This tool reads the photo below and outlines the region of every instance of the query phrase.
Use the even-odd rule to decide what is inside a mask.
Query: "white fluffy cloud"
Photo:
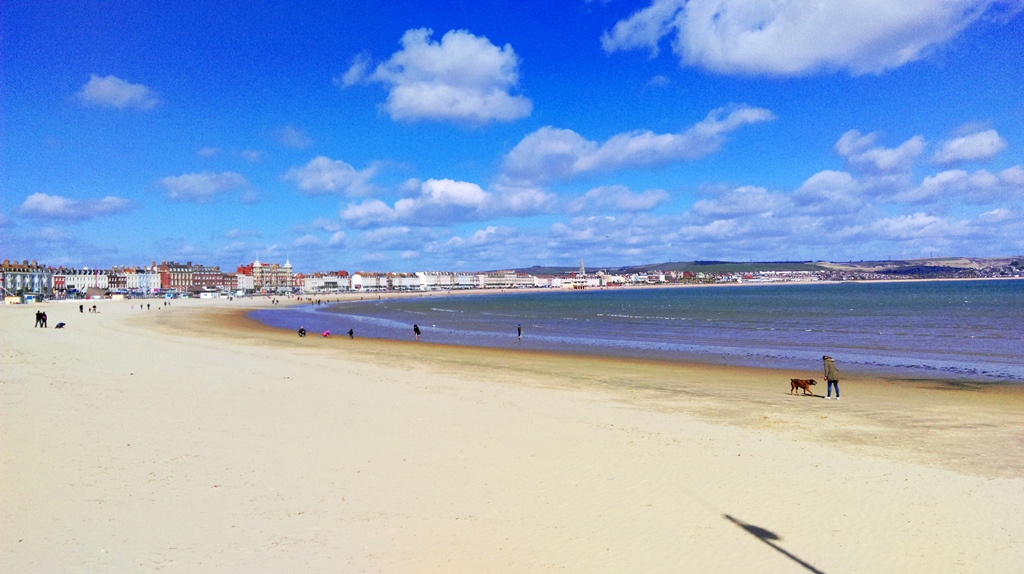
[[[649,6],[620,21],[602,37],[602,46],[608,52],[632,49],[646,49],[656,56],[661,39],[672,36],[672,49],[684,65],[696,65],[718,73],[755,75],[762,74],[788,76],[809,74],[822,70],[847,70],[852,74],[880,73],[919,59],[931,50],[952,38],[988,11],[1009,3],[1012,10],[1019,9],[1019,1],[1003,2],[988,0],[837,0],[824,2],[816,0],[653,0]]]
[[[116,214],[130,209],[132,204],[129,200],[113,196],[109,196],[96,200],[76,200],[64,197],[42,193],[34,193],[26,198],[20,207],[20,212],[23,216],[42,219],[79,220],[90,219],[99,216]]]
[[[494,121],[509,121],[528,116],[533,109],[530,99],[510,93],[518,84],[519,59],[509,43],[499,48],[484,37],[476,36],[465,30],[453,30],[446,33],[439,42],[431,41],[432,30],[423,28],[406,31],[401,40],[402,49],[377,66],[373,72],[365,75],[368,63],[365,57],[357,57],[348,71],[341,77],[340,84],[347,86],[362,81],[379,82],[389,87],[388,100],[383,106],[392,119],[397,121],[446,120],[476,124],[484,124]]]
[[[431,179],[419,183],[417,195],[397,200],[392,207],[377,199],[370,199],[358,204],[351,204],[341,211],[342,218],[350,224],[361,227],[397,221],[426,226],[441,225],[456,222],[477,220],[494,216],[527,215],[542,211],[554,200],[550,194],[531,188],[499,187],[494,191],[486,191],[475,183],[445,179]]]
[[[282,177],[285,181],[291,181],[302,191],[312,195],[327,193],[340,193],[352,196],[365,195],[371,191],[372,187],[369,181],[375,174],[377,170],[375,165],[359,171],[342,160],[333,160],[324,156],[318,156],[302,167],[294,167],[288,170]]]
[[[742,186],[727,192],[712,200],[699,200],[693,206],[692,211],[701,216],[724,217],[732,217],[759,214],[763,215],[772,213],[781,206],[781,199],[779,195],[770,193],[764,188],[753,186]]]
[[[211,202],[216,194],[239,188],[248,187],[249,183],[244,176],[234,172],[225,172],[219,173],[203,172],[186,174],[178,176],[168,176],[161,179],[159,183],[169,192],[169,198],[176,201],[189,201],[201,203]]]
[[[994,130],[990,129],[945,141],[932,157],[932,161],[939,164],[950,164],[968,161],[982,161],[990,159],[1007,147],[1006,141]]]
[[[979,170],[972,173],[964,170],[948,170],[924,177],[920,185],[904,190],[892,198],[897,201],[913,203],[931,202],[955,195],[962,197],[971,203],[986,203],[1017,198],[1024,198],[1024,168],[1018,165],[1006,169],[996,174],[991,173],[986,170]]]
[[[133,84],[112,75],[101,77],[91,73],[90,79],[76,95],[84,105],[119,109],[132,108],[140,110],[150,110],[159,104],[159,99],[151,89],[141,84]]]
[[[285,147],[296,149],[304,149],[312,145],[313,141],[306,133],[292,125],[288,125],[275,131],[274,134],[279,144]]]
[[[912,214],[902,215],[878,219],[870,224],[870,230],[884,238],[895,239],[946,238],[964,235],[969,231],[968,223],[964,221],[941,218],[937,216],[924,213],[914,213]]]
[[[546,126],[528,135],[508,153],[503,162],[504,176],[510,180],[538,183],[554,180],[567,180],[580,175],[600,171],[607,172],[627,168],[662,165],[675,161],[690,160],[709,155],[720,149],[726,134],[742,126],[774,119],[774,115],[766,109],[741,106],[733,108],[721,108],[713,110],[701,121],[680,133],[656,134],[645,129],[618,134],[602,143],[588,140],[571,130]]]
[[[883,173],[905,172],[910,170],[917,159],[925,151],[925,140],[920,136],[914,136],[904,142],[896,148],[882,148],[874,145],[878,135],[874,133],[863,135],[858,130],[850,130],[841,136],[835,145],[836,152],[847,160],[853,168],[862,171],[877,173]]]
[[[658,189],[653,189],[638,193],[631,192],[627,187],[619,185],[595,187],[583,195],[571,201],[569,205],[569,211],[573,213],[602,211],[629,212],[648,211],[669,201],[670,197],[666,191]]]

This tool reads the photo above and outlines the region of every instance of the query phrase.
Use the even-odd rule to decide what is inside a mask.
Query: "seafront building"
[[[276,263],[262,263],[258,259],[250,263],[238,267],[236,275],[251,277],[253,289],[257,291],[269,293],[280,293],[292,291],[294,284],[293,267],[288,259],[283,266]]]
[[[16,261],[12,262],[5,259],[0,266],[0,284],[5,298],[10,297],[20,299],[24,297],[35,298],[51,297],[53,292],[53,270],[34,261],[23,260],[20,264]]]
[[[347,271],[341,270],[339,271],[308,274],[296,274],[294,277],[294,288],[304,293],[316,293],[345,291],[349,290],[351,283],[351,279]]]
[[[236,273],[224,273],[216,266],[162,261],[145,267],[81,268],[50,267],[36,262],[3,260],[0,270],[0,284],[6,303],[22,303],[54,298],[65,299],[109,297],[188,296],[211,297],[226,293],[241,295],[258,293],[271,294],[402,291],[406,292],[467,289],[521,289],[525,288],[582,289],[669,284],[699,284],[890,280],[924,276],[934,278],[1024,277],[1024,266],[1018,258],[987,267],[960,268],[944,267],[941,275],[918,264],[918,275],[873,270],[827,268],[828,264],[817,270],[772,270],[743,272],[667,271],[653,270],[618,273],[603,270],[588,274],[581,260],[579,272],[543,274],[532,274],[508,270],[481,272],[420,271],[412,272],[333,271],[294,275],[289,259],[283,264],[255,261],[238,267]]]

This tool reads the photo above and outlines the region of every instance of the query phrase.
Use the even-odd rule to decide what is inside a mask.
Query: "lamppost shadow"
[[[787,551],[775,542],[782,540],[779,536],[773,532],[764,528],[741,521],[727,514],[723,514],[722,516],[746,531],[777,551],[806,569],[816,574],[824,574],[824,572]]]

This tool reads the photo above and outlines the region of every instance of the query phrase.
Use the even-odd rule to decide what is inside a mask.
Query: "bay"
[[[386,299],[368,293],[363,300],[323,306],[302,306],[253,312],[253,318],[272,326],[341,334],[353,328],[357,336],[411,341],[413,324],[420,326],[423,341],[446,344],[533,350],[819,371],[822,354],[832,355],[842,371],[897,377],[950,379],[983,382],[1024,382],[1024,370],[1020,358],[1024,343],[1024,280],[960,280],[661,288],[624,288],[577,291],[523,290],[494,294],[451,296],[438,293],[418,297]],[[519,324],[525,332],[521,340],[516,336]]]

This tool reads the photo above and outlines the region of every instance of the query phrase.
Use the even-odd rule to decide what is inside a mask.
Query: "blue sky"
[[[248,261],[291,261],[297,270],[475,270],[585,262],[591,267],[684,260],[849,260],[938,256],[1011,256],[1024,250],[1024,1],[940,0],[835,0],[683,0],[524,2],[278,2],[266,7],[230,0],[210,3],[92,2],[5,2],[0,22],[0,249],[4,258],[91,267],[179,260],[233,267]]]

